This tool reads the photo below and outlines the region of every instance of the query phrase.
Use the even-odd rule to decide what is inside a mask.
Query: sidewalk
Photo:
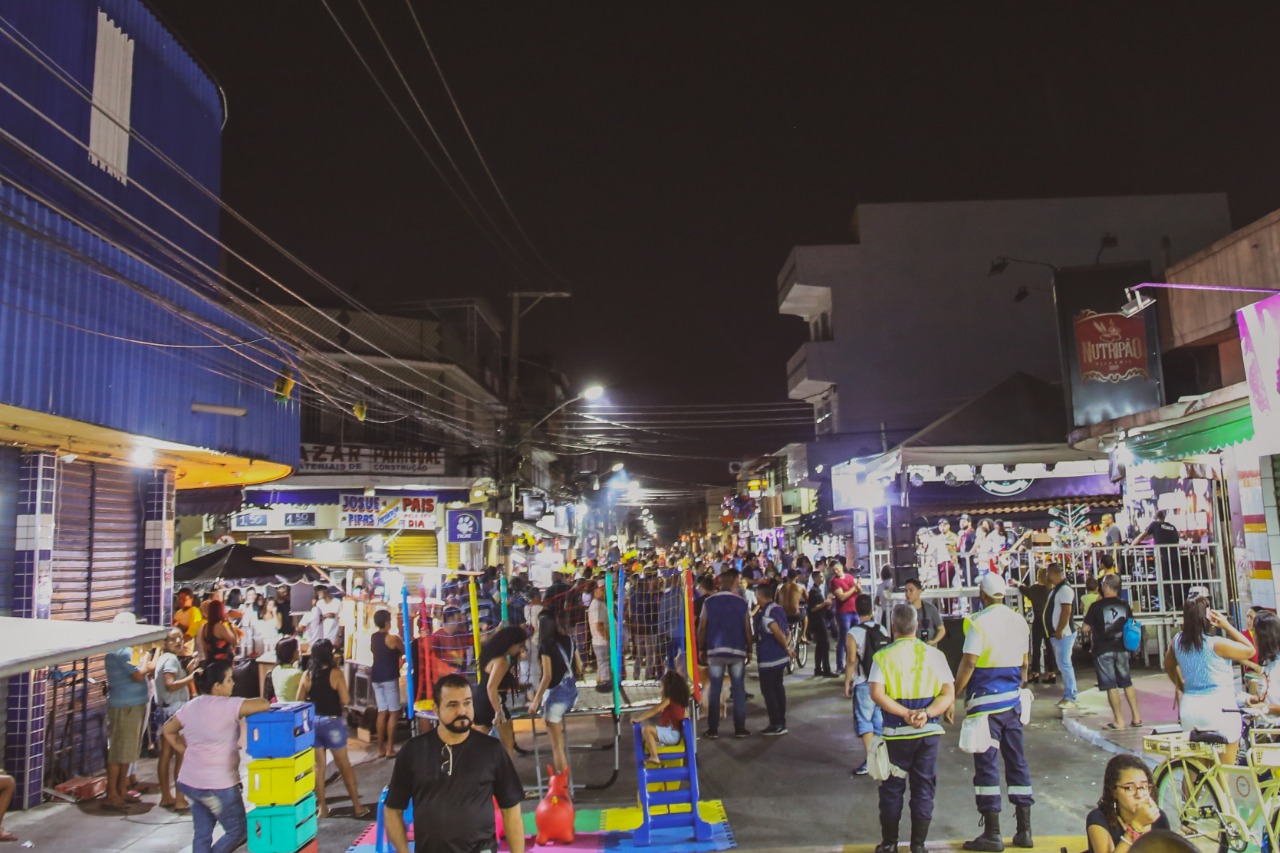
[[[11,812],[4,820],[4,828],[20,837],[15,850],[28,846],[32,849],[54,851],[99,850],[126,851],[130,853],[186,853],[191,849],[192,823],[189,814],[179,814],[158,807],[159,794],[143,794],[143,801],[125,815],[103,810],[97,801],[79,803],[47,802],[33,809]],[[369,744],[352,737],[348,743],[348,754],[356,770],[377,760],[376,755]],[[349,808],[341,779],[328,783],[329,799],[336,812]],[[156,779],[156,759],[144,759],[138,762],[137,775],[144,783]],[[361,792],[367,804],[376,804],[376,793],[372,790]],[[241,772],[247,774],[248,756],[241,752]],[[330,757],[328,776],[336,775],[337,769]],[[343,821],[351,824],[350,838],[355,836],[355,822]]]
[[[1140,671],[1134,674],[1133,683],[1137,693],[1143,726],[1114,730],[1105,728],[1113,719],[1106,695],[1096,688],[1080,689],[1077,707],[1063,713],[1063,724],[1069,733],[1111,754],[1125,752],[1143,757],[1154,767],[1158,762],[1144,756],[1142,748],[1142,735],[1158,725],[1179,724],[1173,707],[1174,687],[1163,672],[1152,673]],[[1129,713],[1127,704],[1122,704],[1122,712],[1127,723]],[[1085,672],[1078,665],[1077,672],[1081,675],[1093,675]]]

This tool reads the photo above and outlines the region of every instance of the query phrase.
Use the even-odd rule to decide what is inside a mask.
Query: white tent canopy
[[[124,647],[141,646],[163,641],[170,629],[151,625],[5,617],[0,618],[0,677],[7,677],[72,661],[104,654]]]

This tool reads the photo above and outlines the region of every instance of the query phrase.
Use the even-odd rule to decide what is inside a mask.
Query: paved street
[[[722,799],[740,850],[833,850],[871,845],[878,840],[876,785],[869,777],[851,779],[848,772],[861,758],[861,747],[854,748],[850,709],[837,678],[820,682],[802,674],[788,678],[790,735],[774,738],[755,736],[741,741],[728,737],[700,743],[699,766],[705,799]],[[1038,802],[1033,816],[1038,849],[1057,851],[1082,839],[1083,816],[1095,801],[1107,752],[1067,733],[1052,703],[1060,697],[1061,687],[1042,689],[1026,736]],[[118,841],[111,849],[142,853],[172,853],[189,848],[190,820],[147,805],[124,817],[104,813],[95,805],[46,805],[34,810],[12,814],[5,824],[38,849],[72,849],[106,833]],[[957,726],[946,734],[940,763],[939,792],[931,838],[937,842],[965,840],[979,833],[971,788],[972,760],[957,749]],[[634,805],[637,791],[626,725],[618,781],[607,790],[578,792],[578,808],[595,809]],[[340,781],[329,786],[335,816],[321,823],[320,853],[343,853],[367,824],[341,816],[347,805]],[[594,785],[608,779],[613,764],[611,751],[575,749],[572,757],[578,781]],[[606,718],[572,718],[569,742],[579,746],[607,744],[612,729]],[[372,804],[390,776],[392,762],[375,759],[356,765],[362,795]],[[1076,718],[1095,723],[1102,698],[1087,692],[1093,675],[1081,669],[1082,709]],[[757,731],[763,724],[763,707],[756,698],[749,705],[749,727]],[[517,763],[528,784],[533,780],[533,757],[521,757]],[[1163,676],[1149,674],[1146,681],[1156,690]],[[144,762],[143,778],[153,777],[152,762]],[[353,755],[363,757],[359,742],[352,740]],[[754,678],[748,679],[749,691],[756,693]]]

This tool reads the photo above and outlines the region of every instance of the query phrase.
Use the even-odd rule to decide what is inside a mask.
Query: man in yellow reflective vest
[[[938,718],[952,707],[955,695],[952,674],[943,653],[917,639],[917,611],[908,603],[893,607],[890,625],[894,641],[874,655],[868,679],[872,699],[883,711],[883,734],[890,762],[898,770],[879,785],[879,803],[882,840],[875,853],[897,853],[899,826],[908,779],[911,787],[910,804],[912,822],[910,842],[911,853],[923,853],[933,810],[939,742],[943,729]]]
[[[1021,687],[1027,677],[1030,631],[1024,618],[1004,603],[1007,587],[999,574],[988,574],[982,578],[979,589],[983,610],[972,616],[966,633],[962,659],[956,678],[956,691],[965,697],[968,718],[982,717],[966,725],[986,723],[994,745],[983,752],[974,754],[974,784],[977,807],[981,815],[982,835],[963,845],[966,850],[999,853],[1004,850],[999,821],[1001,806],[999,754],[1003,753],[1009,798],[1015,809],[1017,828],[1012,840],[1014,847],[1029,848],[1033,846],[1030,818],[1034,800],[1030,774],[1024,751],[1020,696]]]

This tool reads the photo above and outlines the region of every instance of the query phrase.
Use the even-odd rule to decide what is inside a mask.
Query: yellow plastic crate
[[[315,754],[312,748],[288,758],[274,759],[257,759],[248,764],[248,797],[251,803],[261,806],[294,804],[315,790]]]
[[[1160,756],[1171,759],[1186,758],[1199,758],[1212,759],[1215,753],[1215,745],[1190,741],[1188,732],[1175,732],[1167,734],[1149,735],[1143,737],[1143,749],[1146,753]]]

